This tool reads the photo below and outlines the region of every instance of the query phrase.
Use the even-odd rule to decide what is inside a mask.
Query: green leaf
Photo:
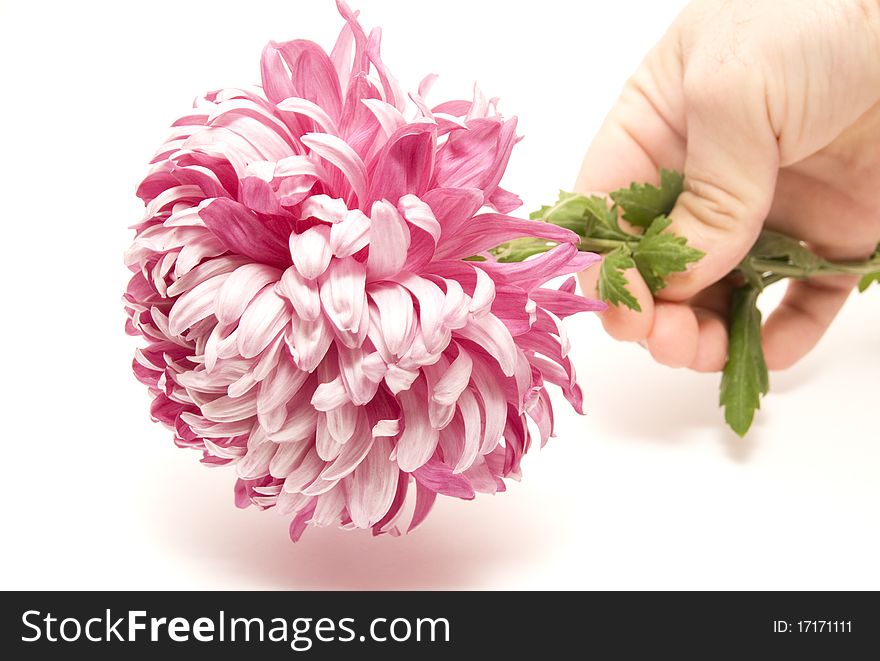
[[[534,220],[546,220],[546,215],[552,208],[551,206],[545,205],[536,210],[529,214],[529,219]]]
[[[598,292],[601,299],[615,306],[622,304],[633,310],[641,312],[641,308],[637,300],[627,288],[628,282],[624,275],[624,271],[635,266],[630,250],[626,245],[622,245],[604,256],[600,269],[598,285]]]
[[[809,273],[815,271],[826,262],[815,254],[800,241],[780,233],[769,230],[763,230],[757,241],[750,251],[749,256],[764,260],[776,260],[790,265]]]
[[[651,224],[633,251],[633,258],[640,273],[653,294],[666,286],[666,278],[669,274],[686,271],[688,263],[696,262],[704,256],[703,252],[688,246],[686,237],[662,233],[670,224],[670,219],[665,216],[659,216]]]
[[[609,208],[605,199],[598,196],[588,196],[564,191],[560,191],[559,198],[553,206],[544,206],[529,215],[532,220],[541,220],[574,231],[582,237],[588,237],[608,239],[622,239],[629,237],[618,225],[616,210]]]
[[[541,220],[573,231],[582,236],[585,236],[586,224],[584,210],[588,199],[579,194],[560,191],[558,201],[552,206],[545,206],[529,215],[532,220]]]
[[[681,173],[670,170],[660,170],[660,187],[649,184],[642,184],[632,183],[629,188],[621,189],[613,192],[609,195],[623,211],[623,218],[634,225],[644,228],[648,228],[656,217],[668,214],[673,208],[678,197],[681,193],[683,188],[683,177]]]
[[[880,283],[880,270],[870,273],[869,273],[862,277],[858,285],[859,292],[864,292],[874,283]],[[880,262],[880,244],[878,246],[870,260],[873,263]]]
[[[744,436],[752,424],[755,413],[760,407],[760,398],[769,391],[769,376],[761,343],[761,313],[757,306],[759,290],[748,285],[734,290],[732,297],[729,336],[728,359],[723,371],[720,390],[720,405],[724,407],[726,423],[739,435]]]
[[[868,274],[862,277],[858,285],[859,292],[864,292],[874,283],[880,283],[880,271]]]

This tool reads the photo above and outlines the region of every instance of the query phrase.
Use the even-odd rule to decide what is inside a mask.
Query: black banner
[[[130,652],[160,654],[163,659],[256,655],[258,659],[343,658],[380,654],[385,658],[449,658],[450,653],[472,659],[478,654],[502,656],[597,654],[657,651],[713,656],[719,652],[824,652],[838,654],[873,648],[880,632],[880,608],[874,593],[600,593],[332,592],[76,593],[5,593],[2,608],[3,653],[6,659],[50,659],[82,654],[91,659],[117,658]]]

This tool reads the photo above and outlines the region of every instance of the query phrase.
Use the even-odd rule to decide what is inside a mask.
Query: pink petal
[[[469,383],[473,362],[468,352],[460,346],[458,355],[445,371],[435,385],[431,394],[432,400],[442,405],[453,405]]]
[[[367,199],[367,176],[366,169],[360,157],[349,144],[337,137],[322,133],[310,133],[302,137],[302,142],[316,154],[332,165],[339,169],[348,182],[360,205],[365,204]]]
[[[353,403],[358,406],[362,406],[372,400],[377,391],[379,381],[384,377],[384,371],[380,374],[378,379],[372,379],[369,370],[364,369],[365,352],[360,348],[349,348],[341,345],[338,349],[340,373],[345,389]]]
[[[285,422],[277,431],[269,434],[270,439],[279,443],[288,443],[306,440],[314,436],[317,413],[312,406],[306,405],[289,405]]]
[[[308,373],[300,370],[288,358],[279,361],[275,369],[260,383],[257,405],[258,413],[265,413],[285,405],[288,401],[295,398],[308,377]],[[286,419],[286,411],[282,420]]]
[[[453,236],[446,236],[436,252],[438,259],[456,259],[476,255],[508,241],[522,237],[537,237],[560,243],[578,244],[579,236],[571,231],[545,222],[534,220],[525,220],[499,214],[480,214],[472,218],[470,222]]]
[[[400,430],[400,421],[396,419],[384,419],[378,421],[372,428],[371,432],[374,437],[381,436],[396,436]]]
[[[393,106],[379,99],[362,99],[361,103],[365,105],[376,118],[381,126],[386,136],[391,136],[398,129],[407,123],[405,118],[399,110]]]
[[[411,472],[423,465],[435,451],[439,438],[439,432],[431,426],[427,410],[427,401],[424,384],[417,382],[410,389],[400,392],[397,396],[401,406],[404,422],[404,428],[401,434],[396,447],[397,455],[397,462],[401,470]]]
[[[341,488],[335,488],[320,496],[317,500],[317,503],[311,523],[316,526],[328,526],[338,524],[343,510],[345,506],[345,491]]]
[[[364,265],[349,256],[348,258],[334,260],[322,278],[320,285],[320,296],[325,313],[331,322],[341,331],[349,331],[357,333],[366,300],[364,288],[366,275]]]
[[[370,220],[361,210],[352,210],[346,214],[345,218],[331,227],[330,236],[330,246],[334,255],[341,258],[353,255],[368,244],[370,228]]]
[[[311,322],[300,318],[292,322],[292,329],[290,335],[287,339],[290,350],[296,364],[302,371],[313,372],[325,355],[333,340],[333,334],[329,325],[322,314]]]
[[[481,347],[496,360],[505,376],[513,376],[516,364],[517,348],[512,336],[506,327],[498,318],[491,314],[471,319],[469,323],[456,331],[457,336],[471,340]]]
[[[483,437],[480,449],[480,454],[486,454],[494,449],[503,436],[507,418],[507,402],[502,389],[498,388],[497,381],[492,371],[480,360],[475,359],[473,364],[471,377],[476,387],[475,390],[479,397],[483,413]]]
[[[436,353],[444,348],[446,339],[442,322],[442,314],[445,297],[441,289],[431,281],[414,275],[398,276],[395,280],[411,292],[415,297],[419,306],[419,321],[422,335],[426,349],[429,353]]]
[[[329,242],[330,228],[322,225],[309,228],[300,234],[292,233],[289,238],[289,246],[293,264],[304,278],[311,279],[316,278],[326,270],[332,256]]]
[[[370,433],[360,434],[356,431],[352,438],[344,445],[339,455],[321,474],[321,478],[325,480],[338,480],[348,475],[358,467],[372,447],[374,440]]]
[[[212,201],[200,210],[199,214],[206,226],[230,251],[250,258],[255,261],[285,267],[289,264],[289,253],[285,239],[270,229],[245,207],[227,198],[219,198]]]
[[[269,466],[278,446],[266,438],[264,434],[253,433],[249,439],[246,454],[237,464],[236,468],[239,478],[251,480],[269,475]]]
[[[447,238],[454,239],[457,233],[465,228],[467,224],[483,204],[484,199],[481,190],[474,188],[434,188],[420,197],[431,209],[434,215],[439,222],[444,240]]]
[[[398,209],[406,221],[427,233],[433,238],[435,244],[439,241],[441,233],[441,227],[430,206],[416,196],[411,194],[406,194],[398,200]]]
[[[578,252],[576,246],[569,244],[562,244],[546,252],[523,262],[509,263],[494,262],[488,261],[480,263],[480,267],[487,271],[496,280],[501,280],[509,284],[518,286],[526,291],[530,291],[551,279],[567,273],[575,273],[583,270],[601,260],[600,256],[587,252]]]
[[[416,481],[416,502],[411,522],[408,528],[408,532],[411,532],[423,523],[430,512],[436,499],[437,492],[424,485],[423,483]]]
[[[435,137],[436,127],[428,122],[402,125],[391,135],[377,159],[375,167],[371,174],[370,200],[378,200],[385,199],[395,201],[407,194],[421,195],[426,191],[432,176],[435,145]]]
[[[269,465],[269,473],[276,478],[286,478],[296,466],[300,465],[303,459],[310,448],[308,443],[303,443],[294,442],[290,443],[282,443],[276,444],[277,449]]]
[[[290,312],[287,302],[275,292],[274,287],[267,286],[252,300],[243,314],[237,330],[237,345],[242,357],[251,358],[261,353],[278,335],[290,321]]]
[[[367,274],[371,280],[377,280],[389,277],[399,273],[405,263],[410,242],[410,234],[403,219],[394,207],[387,201],[381,200],[374,202],[371,212],[371,238],[367,263]]]
[[[199,321],[208,317],[214,313],[217,295],[229,274],[222,274],[213,277],[201,283],[175,301],[168,317],[169,327],[169,332],[174,335],[179,335],[185,330]]]
[[[321,307],[317,281],[304,278],[295,267],[289,267],[283,274],[277,287],[278,293],[287,298],[293,306],[298,317],[304,321],[313,321],[320,315]]]
[[[325,133],[339,136],[339,131],[335,122],[322,108],[311,101],[302,98],[294,97],[290,97],[276,103],[278,110],[284,113],[290,113],[302,115],[314,121],[320,130]]]
[[[325,413],[328,433],[336,440],[341,443],[347,442],[353,436],[358,421],[359,413],[358,407],[346,401],[340,406],[330,410]]]
[[[473,266],[476,277],[476,284],[471,299],[469,310],[475,317],[479,317],[489,312],[495,299],[496,293],[495,283],[489,275],[482,269],[478,266]]]
[[[222,396],[202,405],[201,412],[206,419],[213,422],[235,422],[247,420],[256,414],[256,393],[252,392],[244,396],[237,398]]]
[[[368,294],[377,307],[380,327],[385,347],[391,354],[400,355],[407,349],[412,338],[412,334],[415,330],[414,323],[414,309],[411,293],[400,285],[388,283],[370,286]]]
[[[469,500],[475,497],[474,490],[469,482],[464,476],[454,473],[450,467],[433,456],[432,458],[412,474],[418,483],[437,493]]]
[[[579,312],[590,311],[603,311],[608,308],[604,302],[557,290],[540,288],[532,291],[531,298],[541,307],[563,318]]]
[[[303,202],[301,209],[301,218],[305,219],[313,217],[326,222],[335,223],[341,222],[346,216],[349,210],[342,199],[334,199],[327,195],[321,194],[319,195],[313,195]]]
[[[298,466],[295,467],[287,476],[284,482],[284,491],[290,493],[295,493],[300,492],[313,482],[319,475],[321,471],[325,466],[325,462],[321,460],[313,446],[305,455]]]
[[[361,528],[366,528],[380,520],[389,509],[397,489],[398,475],[397,465],[388,458],[391,450],[391,443],[387,438],[379,437],[374,439],[372,447],[361,463],[346,480],[349,512],[354,525]]]
[[[311,399],[311,404],[316,410],[325,412],[338,407],[350,401],[342,381],[341,376],[337,375],[333,380],[319,384],[314,393]]]
[[[277,282],[281,274],[279,270],[273,267],[262,264],[251,263],[239,267],[228,277],[218,293],[216,305],[216,315],[221,324],[229,324],[238,320],[255,295],[269,283]]]
[[[318,415],[316,433],[315,447],[320,458],[326,462],[333,461],[339,454],[346,444],[336,440],[330,433],[328,428],[326,415]],[[326,481],[328,486],[334,481]]]
[[[464,389],[457,399],[457,406],[462,418],[464,429],[462,437],[463,446],[462,451],[454,469],[454,473],[459,473],[471,466],[478,455],[481,443],[481,419],[479,405],[474,395],[469,389]]]

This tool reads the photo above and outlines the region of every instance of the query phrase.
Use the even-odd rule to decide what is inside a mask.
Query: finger
[[[691,365],[696,359],[699,336],[699,326],[694,311],[687,304],[661,302],[657,301],[654,310],[654,323],[646,342],[648,350],[657,362],[672,367],[685,367]]]
[[[635,342],[645,340],[650,332],[654,314],[654,298],[636,269],[628,269],[624,274],[628,282],[628,288],[636,298],[641,308],[641,313],[622,305],[617,306],[609,305],[608,309],[600,314],[604,328],[613,338],[622,341],[631,341]],[[599,273],[598,265],[578,274],[583,295],[593,298],[598,298],[597,284]]]
[[[786,369],[804,357],[819,341],[847,299],[859,278],[848,276],[836,276],[801,280],[793,280],[789,283],[783,300],[769,317],[762,331],[764,353],[768,368],[774,370]]]
[[[628,185],[634,181],[657,181],[659,167],[681,169],[684,157],[684,118],[680,102],[681,73],[675,35],[670,33],[651,51],[636,73],[631,77],[587,151],[575,188],[579,193],[592,194],[598,191],[608,192]],[[636,268],[625,273],[629,289],[638,301],[641,313],[622,306],[612,306],[601,315],[606,330],[614,338],[625,341],[642,341],[646,339],[653,325],[654,299]],[[593,268],[580,275],[581,287],[585,295],[595,295],[599,269]]]
[[[762,330],[762,343],[768,368],[774,370],[782,370],[792,366],[816,346],[846,301],[858,281],[858,276],[824,276],[789,282],[784,297],[779,305],[769,316]],[[873,253],[877,243],[872,239],[865,243],[846,247],[818,243],[808,244],[817,255],[830,260],[864,260]],[[798,209],[807,225],[818,225],[829,217],[820,215],[825,208],[820,205],[817,210],[802,208]]]
[[[696,354],[689,368],[699,372],[716,372],[722,370],[727,360],[728,340],[727,321],[722,315],[710,310],[695,307],[694,311],[697,319],[699,331],[699,337]]]
[[[681,169],[684,163],[685,149],[685,119],[681,96],[681,63],[678,50],[678,38],[674,26],[649,53],[636,72],[628,81],[586,153],[575,188],[577,192],[609,191],[628,186],[631,182],[657,181],[659,168]]]
[[[685,71],[683,88],[687,106],[687,151],[684,168],[684,189],[670,215],[672,222],[668,231],[686,237],[690,245],[705,252],[705,256],[685,272],[669,275],[667,287],[657,295],[663,299],[677,301],[686,300],[728,274],[746,254],[758,235],[772,202],[779,161],[778,144],[766,110],[763,81],[755,68],[736,58],[721,61],[703,54]]]

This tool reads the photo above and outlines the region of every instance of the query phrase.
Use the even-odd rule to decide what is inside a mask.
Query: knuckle
[[[685,179],[685,189],[678,200],[678,204],[688,213],[705,226],[723,232],[729,232],[739,227],[748,216],[749,208],[745,200],[745,196],[732,188],[707,177],[694,176],[688,172]]]

